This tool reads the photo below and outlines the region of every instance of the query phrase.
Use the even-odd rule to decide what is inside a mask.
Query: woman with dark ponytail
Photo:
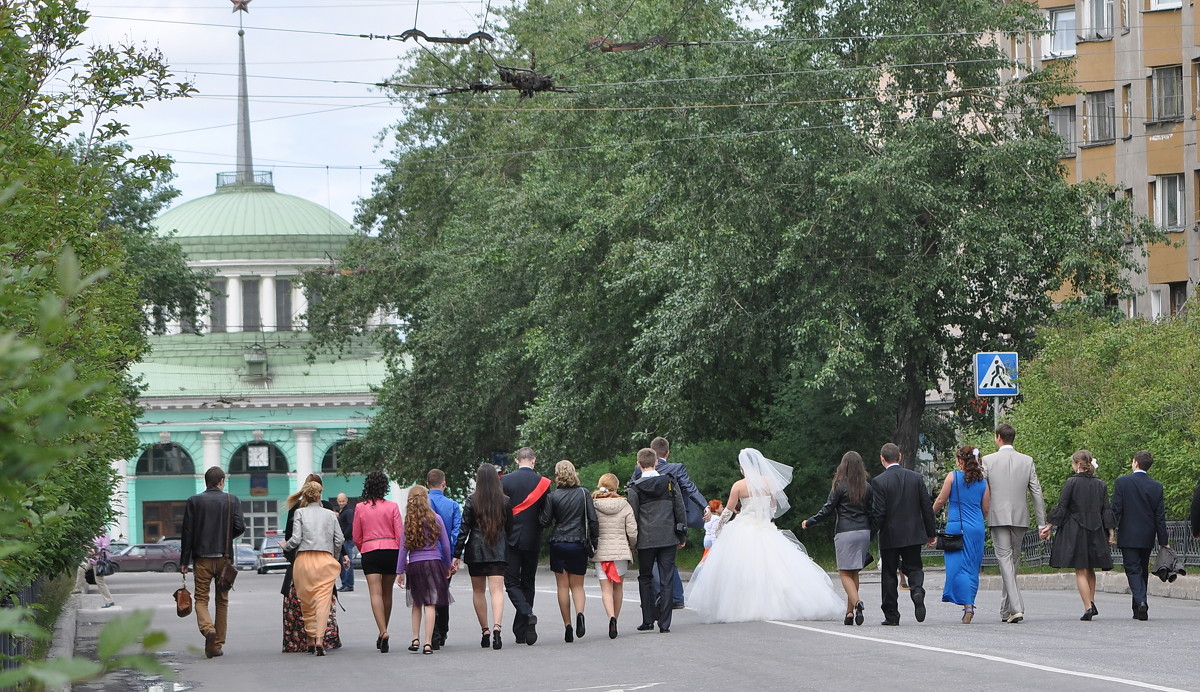
[[[933,506],[935,515],[947,506],[946,532],[963,534],[963,550],[944,552],[946,575],[942,601],[963,606],[962,622],[967,625],[972,621],[979,584],[979,573],[982,562],[985,538],[984,520],[990,505],[990,490],[982,469],[978,447],[962,446],[956,454],[956,469],[947,476]]]
[[[463,507],[461,528],[454,550],[454,561],[451,569],[456,571],[464,554],[472,584],[473,604],[482,631],[481,648],[502,649],[501,626],[505,598],[504,575],[506,566],[507,536],[512,524],[512,510],[508,496],[504,494],[496,466],[484,462],[477,470],[475,490],[467,499]],[[488,620],[488,599],[489,595],[491,608],[491,629]]]

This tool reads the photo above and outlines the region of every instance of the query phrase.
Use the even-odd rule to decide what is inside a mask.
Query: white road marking
[[[849,638],[946,654],[965,656],[1053,673],[1117,683],[1139,688],[1169,692],[1188,692],[1185,690],[1121,678],[1092,673],[1077,671],[969,651],[950,649],[908,642],[897,641],[824,629],[787,622],[771,620],[767,623],[827,635]]]

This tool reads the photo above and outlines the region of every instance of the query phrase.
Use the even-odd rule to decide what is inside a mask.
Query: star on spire
[[[232,11],[235,12],[239,11],[248,12],[248,4],[253,0],[230,0],[234,6]]]

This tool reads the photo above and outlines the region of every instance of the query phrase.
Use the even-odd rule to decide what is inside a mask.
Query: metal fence
[[[1169,544],[1186,565],[1193,566],[1200,565],[1200,541],[1192,537],[1188,522],[1184,521],[1167,521]],[[1037,530],[1030,529],[1022,540],[1021,562],[1027,565],[1035,566],[1048,565],[1053,541],[1040,541]],[[997,562],[994,551],[989,540],[985,545],[983,566],[996,566]],[[1114,564],[1121,564],[1122,559],[1121,549],[1113,547],[1111,551]],[[941,552],[925,547],[922,551],[923,557],[939,557]]]
[[[0,669],[7,670],[18,666],[21,658],[29,655],[34,642],[27,637],[15,636],[0,631]],[[0,608],[12,608],[17,605],[27,606],[39,602],[46,579],[40,578],[35,582],[0,600]]]

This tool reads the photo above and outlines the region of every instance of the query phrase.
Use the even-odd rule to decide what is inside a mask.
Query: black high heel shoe
[[[853,612],[846,614],[844,618],[844,625],[849,626],[854,626],[854,616]]]
[[[382,642],[383,640],[382,636],[378,637],[377,636],[376,646],[377,650],[380,650],[382,646]]]
[[[416,652],[420,650],[420,640],[416,638],[412,639],[408,650],[412,652]]]
[[[577,637],[582,638],[585,634],[585,617],[583,612],[578,612],[576,618],[575,633]]]
[[[390,638],[386,635],[381,637],[380,648],[380,653],[389,653]]]
[[[424,644],[421,652],[425,655],[430,655],[433,653],[433,649],[432,644]]]
[[[501,627],[498,623],[493,626],[492,637],[492,648],[499,651],[502,647],[501,634]]]
[[[481,648],[488,648],[491,644],[491,633],[486,627],[482,628],[481,644]]]
[[[1090,606],[1089,611],[1092,616],[1096,616],[1100,613],[1099,612],[1094,602],[1092,602]]]
[[[856,626],[861,626],[864,621],[864,613],[863,615],[864,605],[861,600],[856,603],[854,614],[854,622]]]

